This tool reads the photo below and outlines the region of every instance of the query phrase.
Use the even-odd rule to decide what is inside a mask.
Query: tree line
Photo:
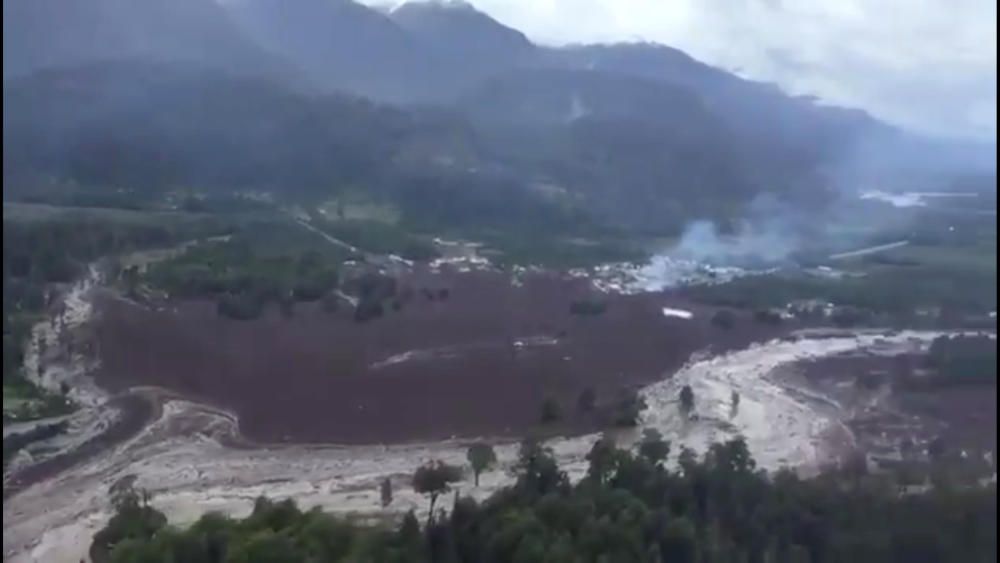
[[[928,351],[927,363],[936,373],[925,383],[932,386],[971,384],[987,384],[996,385],[997,363],[997,344],[995,335],[974,335],[940,336],[933,341]]]
[[[71,282],[82,275],[88,263],[101,257],[139,249],[165,246],[220,228],[210,223],[175,223],[102,220],[82,215],[69,214],[63,218],[30,220],[3,220],[3,287],[4,317],[3,324],[4,346],[3,350],[5,383],[18,377],[23,357],[23,345],[35,316],[48,306],[53,296],[51,285]]]
[[[210,299],[215,301],[220,315],[239,320],[257,319],[268,304],[277,304],[286,315],[294,314],[295,302],[319,301],[339,286],[338,268],[340,257],[332,257],[316,250],[293,245],[277,250],[262,248],[247,233],[250,227],[245,228],[227,240],[200,244],[173,258],[153,265],[141,279],[152,287],[165,291],[172,297],[187,299]],[[279,238],[283,235],[280,229],[266,228],[268,232]]]
[[[139,490],[115,494],[116,516],[95,537],[91,553],[95,562],[144,563],[183,561],[191,563],[424,562],[611,563],[734,563],[884,563],[989,562],[996,560],[996,487],[969,489],[939,488],[922,495],[900,495],[889,475],[862,475],[834,470],[806,480],[789,471],[768,474],[758,469],[742,438],[714,445],[702,457],[683,447],[674,458],[672,445],[656,432],[646,432],[634,450],[621,449],[609,437],[597,441],[589,453],[587,474],[574,485],[557,463],[551,451],[537,441],[525,440],[510,471],[515,481],[480,503],[456,493],[447,508],[439,502],[465,469],[433,461],[415,470],[411,486],[428,497],[429,517],[422,524],[412,511],[396,524],[364,524],[316,510],[302,511],[290,500],[258,499],[250,516],[240,520],[209,512],[186,530],[170,526]],[[475,474],[497,463],[489,445],[478,444],[470,448],[468,459]],[[379,484],[382,505],[392,503],[391,482]]]

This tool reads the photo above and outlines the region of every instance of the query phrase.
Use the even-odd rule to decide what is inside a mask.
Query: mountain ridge
[[[146,165],[153,175],[163,172],[155,156],[163,150],[186,163],[176,181],[211,181],[212,159],[181,150],[185,143],[211,151],[204,138],[220,137],[244,149],[234,152],[257,166],[269,157],[267,147],[299,146],[301,154],[282,153],[280,165],[264,174],[273,185],[309,183],[330,186],[342,175],[323,162],[324,156],[341,151],[369,165],[391,155],[423,174],[441,162],[462,163],[481,177],[486,170],[503,178],[499,185],[557,185],[615,224],[651,228],[692,215],[732,214],[759,193],[821,202],[829,191],[846,186],[855,190],[871,180],[904,187],[944,165],[947,174],[996,163],[969,158],[968,147],[924,142],[861,111],[819,104],[816,100],[788,95],[774,85],[751,81],[706,64],[677,49],[649,42],[545,47],[465,3],[408,3],[391,10],[376,10],[350,0],[230,0],[222,4],[210,0],[4,0],[5,100],[16,100],[36,122],[26,121],[5,106],[5,115],[20,118],[4,126],[5,140],[23,140],[18,146],[4,147],[4,163],[43,167],[41,172],[66,174],[74,168],[53,160],[54,116],[65,115],[74,123],[91,110],[81,107],[76,115],[60,114],[60,88],[112,60],[127,66],[174,64],[200,72],[167,73],[175,80],[205,82],[163,89],[145,78],[130,86],[134,95],[163,102],[140,106],[154,119],[207,87],[221,115],[229,110],[220,92],[228,92],[233,105],[249,99],[257,108],[225,124],[260,143],[251,147],[219,126],[213,115],[183,110],[184,135],[169,127],[147,128],[141,111],[103,113],[92,130],[141,147],[130,164],[138,175]],[[105,87],[93,90],[93,106],[110,108],[123,91],[116,77],[97,74]],[[391,138],[407,120],[437,137],[399,149]],[[95,159],[86,143],[61,144],[59,158],[106,165],[107,153]],[[370,99],[369,105],[344,105],[336,112],[318,98],[338,92]],[[364,125],[381,112],[401,113],[390,127]],[[265,134],[240,121],[256,119],[285,127]],[[221,173],[230,184],[237,178],[255,180],[230,164]],[[370,165],[362,179],[377,184],[388,181]],[[262,82],[230,81],[220,87],[221,75],[258,77]],[[367,139],[354,154],[346,141],[353,134]],[[281,137],[300,133],[324,146]],[[288,121],[289,115],[316,121],[305,126]],[[329,157],[350,169],[349,162],[338,155]],[[126,81],[136,70],[121,70]],[[10,97],[20,89],[33,94]]]

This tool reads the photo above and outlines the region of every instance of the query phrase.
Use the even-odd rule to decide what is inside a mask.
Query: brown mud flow
[[[997,409],[995,384],[980,384],[920,385],[921,380],[940,374],[927,366],[926,353],[879,355],[855,352],[800,364],[789,374],[789,378],[798,378],[851,413],[847,422],[863,448],[868,451],[900,448],[900,444],[911,442],[925,445],[934,440],[943,440],[951,450],[974,452],[997,451]],[[962,374],[944,374],[956,377]]]
[[[156,311],[104,295],[97,299],[96,331],[102,364],[97,382],[114,392],[136,386],[157,386],[235,413],[246,438],[262,442],[390,443],[464,436],[516,436],[537,428],[543,400],[548,396],[559,402],[562,418],[549,429],[570,434],[592,431],[608,421],[600,413],[578,413],[578,396],[589,387],[596,391],[598,405],[610,408],[623,388],[633,388],[669,375],[699,350],[723,351],[779,336],[787,328],[766,326],[741,316],[731,329],[719,329],[710,322],[714,309],[696,306],[670,294],[606,295],[595,292],[587,282],[544,274],[530,275],[517,284],[498,272],[436,273],[410,271],[399,280],[398,303],[386,302],[383,316],[360,324],[353,319],[353,309],[344,302],[336,312],[326,312],[317,304],[299,304],[290,318],[273,309],[255,321],[236,321],[220,317],[211,303],[170,303]],[[571,304],[583,300],[600,300],[608,304],[602,314],[572,315]],[[663,306],[693,311],[693,320],[665,317]]]

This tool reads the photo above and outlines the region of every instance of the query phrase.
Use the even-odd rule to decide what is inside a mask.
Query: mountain
[[[392,9],[375,10],[350,0],[232,0],[226,5],[244,32],[269,50],[280,55],[329,88],[348,90],[380,100],[401,103],[446,101],[460,91],[497,72],[531,60],[537,49],[522,33],[504,26],[467,4],[455,2],[410,2]]]
[[[521,32],[503,25],[471,5],[459,0],[447,1],[408,2],[389,11],[389,17],[403,29],[419,40],[435,59],[437,64],[452,66],[452,72],[488,75],[521,64],[531,63],[539,49]]]
[[[509,128],[511,136],[504,140],[500,127],[470,125],[460,114],[440,109],[396,109],[343,95],[304,95],[263,79],[227,75],[199,67],[131,62],[84,66],[40,72],[4,83],[4,156],[5,194],[33,176],[64,179],[78,185],[147,190],[194,188],[202,190],[264,190],[282,197],[324,198],[348,186],[364,186],[372,198],[390,198],[411,216],[433,224],[518,224],[530,216],[532,225],[554,224],[564,212],[583,210],[609,224],[655,229],[675,220],[685,208],[709,215],[719,197],[739,201],[752,195],[739,180],[739,162],[719,140],[725,136],[721,125],[689,93],[639,79],[621,81],[615,77],[576,72],[519,71],[502,81],[536,85],[539,113],[528,112]],[[550,121],[535,118],[559,106],[552,95],[567,88],[577,91],[596,111],[572,120]],[[500,87],[488,87],[475,103],[520,105],[522,101],[504,96]],[[627,110],[632,103],[661,108],[661,118],[648,119]],[[537,185],[549,183],[567,196],[554,199]],[[634,83],[632,97],[617,98],[620,83]]]
[[[4,0],[4,78],[24,75],[36,70],[118,60],[195,63],[240,74],[267,74],[287,83],[304,76],[324,90],[344,90],[378,100],[399,103],[445,103],[466,98],[490,79],[519,69],[571,70],[646,79],[681,88],[700,98],[706,108],[724,121],[738,142],[755,145],[766,162],[789,158],[813,165],[854,152],[858,138],[894,136],[892,129],[860,111],[823,105],[812,99],[789,96],[773,85],[751,81],[698,61],[677,49],[650,43],[588,45],[557,48],[538,47],[521,33],[460,1],[407,2],[392,9],[378,10],[347,0]]]
[[[789,96],[773,84],[752,81],[698,61],[680,50],[653,43],[620,43],[569,47],[547,51],[549,59],[554,64],[580,69],[620,73],[668,83],[697,92],[711,109],[735,124],[741,124],[749,131],[757,132],[760,124],[766,124],[772,133],[793,136],[801,135],[808,131],[815,134],[817,128],[842,124],[852,127],[876,126],[880,124],[862,111],[819,104],[814,98]]]
[[[420,85],[430,66],[421,44],[383,13],[368,8],[351,0],[233,0],[226,5],[241,30],[265,48],[280,55],[326,88],[346,90],[382,100],[398,101],[419,96]]]
[[[686,89],[653,80],[598,71],[538,68],[512,71],[488,80],[461,98],[459,106],[477,126],[494,154],[500,155],[515,168],[545,184],[578,194],[604,219],[615,224],[653,230],[682,220],[683,213],[715,214],[722,199],[735,203],[752,198],[755,192],[745,173],[745,164],[726,124],[710,111],[698,96]]]
[[[226,10],[213,0],[3,0],[3,57],[4,79],[47,68],[64,68],[96,62],[135,60],[193,63],[248,74],[272,74],[287,79],[290,75],[280,74],[281,64],[246,36],[235,26]]]
[[[222,193],[251,190],[267,191],[282,201],[323,200],[340,191],[363,188],[370,199],[392,201],[411,224],[505,228],[526,222],[548,228],[561,224],[580,224],[576,211],[554,205],[493,163],[471,128],[459,115],[439,109],[397,109],[346,95],[308,95],[260,78],[233,76],[197,66],[170,63],[119,62],[44,71],[5,81],[3,92],[3,165],[5,197],[31,195],[32,185],[58,183],[72,188],[155,192],[180,189]]]
[[[372,184],[398,160],[429,163],[434,158],[447,157],[456,162],[471,143],[461,138],[466,132],[456,122],[373,104],[365,100],[342,95],[308,96],[263,79],[229,75],[183,64],[130,62],[101,64],[40,72],[4,83],[3,99],[5,175],[21,170],[38,170],[92,185],[151,188],[184,185],[213,189],[266,189],[291,193],[360,180]]]
[[[901,184],[921,178],[939,179],[971,166],[995,168],[995,156],[981,148],[923,139],[880,122],[862,111],[827,105],[707,65],[678,50],[648,43],[545,47],[462,2],[409,2],[391,9],[375,10],[350,0],[116,0],[4,0],[4,114],[4,165],[91,183],[264,187],[278,191],[333,189],[347,181],[400,194],[406,185],[450,185],[450,202],[463,201],[462,184],[500,191],[505,196],[525,188],[557,193],[620,226],[656,229],[698,216],[731,217],[761,192],[821,205],[832,187]],[[371,98],[364,103],[343,93]]]
[[[628,77],[660,82],[689,92],[725,123],[739,142],[756,147],[760,161],[795,160],[808,167],[848,153],[856,140],[886,127],[862,112],[820,105],[813,100],[788,96],[774,86],[750,81],[700,62],[676,49],[649,43],[597,45],[550,48],[537,47],[520,32],[504,25],[461,1],[408,2],[389,10],[375,10],[351,0],[227,0],[222,5],[213,0],[4,0],[4,78],[44,67],[65,67],[95,61],[130,59],[195,62],[242,73],[259,72],[262,66],[288,65],[325,90],[338,89],[393,103],[445,103],[466,98],[492,78],[520,69],[593,72],[622,76],[624,91],[631,88]]]
[[[407,2],[389,11],[388,16],[400,26],[440,52],[456,53],[459,48],[469,47],[464,54],[476,57],[485,54],[503,58],[515,57],[535,51],[535,46],[522,32],[506,26],[461,0],[431,0],[424,2]]]
[[[460,96],[457,105],[482,121],[502,121],[513,124],[565,123],[588,116],[607,118],[638,118],[669,122],[679,130],[703,127],[714,118],[700,98],[690,90],[651,80],[601,71],[570,70],[559,68],[530,68],[505,72],[483,81],[480,85]]]
[[[815,167],[844,157],[852,152],[856,143],[875,134],[883,134],[892,129],[861,111],[820,104],[813,99],[788,95],[772,84],[751,81],[703,63],[676,49],[652,43],[623,43],[569,47],[547,51],[551,63],[578,69],[611,72],[653,80],[689,90],[701,98],[709,110],[727,123],[734,142],[754,151],[750,158],[769,168],[780,162],[786,163],[799,162],[802,168]]]

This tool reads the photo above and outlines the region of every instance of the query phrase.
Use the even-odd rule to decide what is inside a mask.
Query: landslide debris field
[[[968,367],[947,371],[932,366],[927,353],[886,353],[854,351],[828,358],[820,362],[803,362],[786,370],[781,376],[782,382],[811,390],[848,414],[847,423],[862,450],[870,453],[875,460],[885,463],[908,461],[924,456],[936,449],[946,449],[954,455],[976,461],[992,455],[997,446],[997,415],[995,375],[991,381],[973,379],[974,373]],[[995,348],[995,339],[982,335],[988,341]]]
[[[493,266],[468,247],[457,256],[415,265],[393,255],[360,253],[330,237],[292,224],[297,241],[286,232],[245,229],[232,235],[210,231],[185,244],[95,262],[78,281],[64,286],[31,327],[24,356],[25,378],[50,393],[63,393],[77,408],[69,415],[5,426],[5,459],[8,437],[24,443],[5,461],[4,552],[9,561],[76,561],[108,517],[107,489],[125,477],[154,494],[154,504],[174,522],[189,523],[208,510],[245,515],[261,493],[361,518],[389,518],[426,505],[407,484],[415,468],[432,458],[462,465],[468,444],[481,437],[496,443],[500,464],[476,487],[467,473],[455,489],[480,499],[508,484],[517,441],[527,434],[541,434],[573,480],[582,476],[593,441],[610,434],[627,448],[645,428],[655,428],[675,444],[702,452],[711,444],[742,435],[762,469],[792,468],[806,475],[862,457],[880,466],[902,462],[915,466],[914,484],[925,482],[932,457],[980,482],[995,472],[995,312],[988,325],[946,345],[959,331],[901,331],[874,324],[834,329],[838,316],[822,313],[787,317],[790,308],[768,308],[768,301],[698,300],[688,288],[625,294],[584,273]],[[626,428],[616,428],[616,414],[631,390],[647,405]],[[738,296],[769,297],[756,285],[775,281],[759,276],[737,286]],[[388,477],[399,492],[390,506],[381,506],[377,488]],[[678,398],[685,385],[694,390],[694,408],[681,408]],[[269,290],[275,284],[293,288],[290,301]],[[587,390],[594,390],[594,408],[581,407]],[[266,245],[246,238],[247,230],[267,237]],[[166,273],[199,283],[179,287]],[[733,282],[717,281],[719,291],[733,291]],[[363,290],[366,278],[382,289]]]
[[[611,409],[624,391],[668,376],[699,350],[723,351],[778,336],[791,327],[766,325],[741,314],[731,328],[722,329],[711,322],[715,310],[682,302],[668,294],[608,295],[595,292],[587,281],[546,274],[529,275],[515,284],[508,275],[495,272],[437,273],[417,269],[398,277],[399,299],[378,318],[358,323],[349,305],[330,311],[318,303],[298,303],[290,317],[271,307],[257,320],[238,321],[219,316],[212,302],[172,301],[161,307],[143,306],[105,292],[98,294],[95,333],[102,363],[95,375],[99,384],[114,392],[137,386],[161,387],[236,414],[243,435],[255,442],[385,443],[469,436],[518,436],[539,427],[542,402],[547,398],[558,402],[559,417],[545,427],[551,432],[576,433],[607,426]],[[594,390],[597,407],[586,412],[578,408],[578,398],[587,388]],[[571,310],[579,302],[601,303],[601,313],[576,315]],[[693,312],[692,319],[665,316],[662,309],[669,306]]]
[[[259,494],[296,500],[302,507],[315,507],[361,518],[383,518],[414,510],[424,517],[427,503],[407,485],[414,469],[432,458],[463,465],[467,444],[457,440],[394,446],[325,446],[279,445],[234,449],[232,442],[238,439],[233,416],[186,401],[168,399],[154,419],[132,438],[76,464],[73,469],[42,480],[4,499],[4,551],[12,561],[77,561],[110,514],[106,489],[126,477],[153,493],[154,505],[176,523],[190,523],[210,509],[236,516],[247,514]],[[763,469],[793,467],[810,472],[837,462],[851,431],[844,424],[849,413],[782,381],[778,376],[784,367],[875,347],[888,341],[896,353],[914,353],[935,336],[926,332],[891,335],[846,333],[836,336],[779,339],[691,362],[671,377],[645,387],[640,391],[649,405],[636,428],[619,432],[616,439],[627,448],[643,428],[655,428],[672,437],[676,447],[688,446],[702,452],[710,443],[742,434]],[[515,442],[500,442],[497,449],[500,465],[484,474],[479,488],[468,471],[454,488],[462,494],[481,499],[511,482],[510,465],[517,455]],[[599,432],[575,437],[548,440],[560,465],[576,481],[586,472],[588,454]],[[678,408],[676,398],[680,385],[692,385],[696,395],[695,416],[685,417]],[[381,506],[378,484],[388,477],[397,491],[390,506]],[[742,396],[738,412],[732,412],[729,399],[733,390]]]

